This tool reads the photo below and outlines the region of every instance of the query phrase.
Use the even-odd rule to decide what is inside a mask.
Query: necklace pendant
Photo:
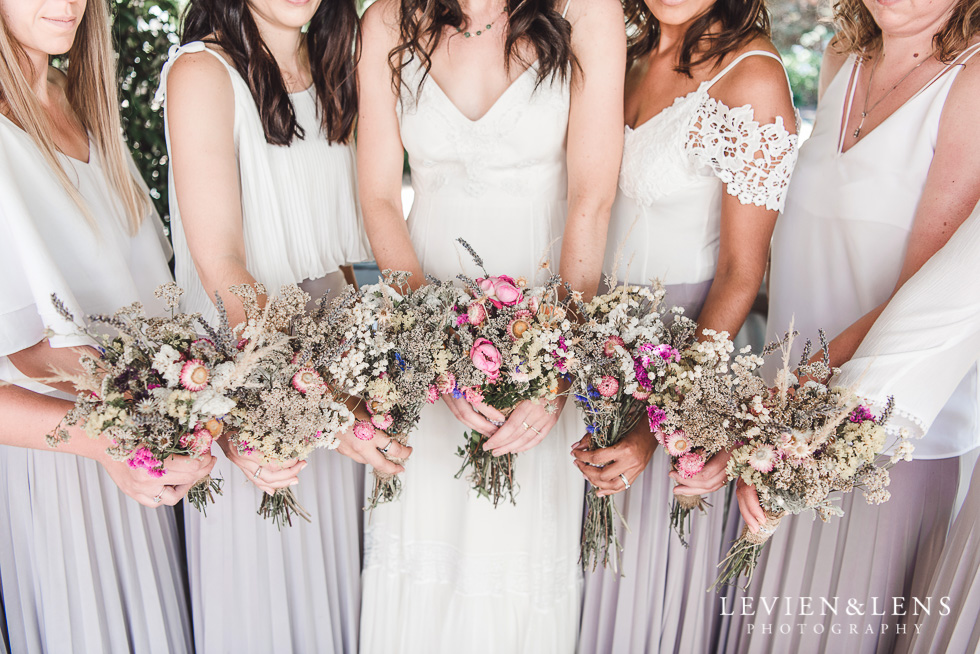
[[[853,133],[853,138],[858,139],[861,131],[861,127],[859,127],[855,129]]]

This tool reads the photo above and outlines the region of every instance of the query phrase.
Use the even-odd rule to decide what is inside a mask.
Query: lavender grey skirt
[[[846,514],[825,524],[804,514],[784,519],[764,552],[748,593],[740,591],[727,604],[722,629],[716,651],[743,654],[802,652],[809,654],[866,654],[895,652],[899,632],[914,630],[912,610],[925,610],[914,599],[939,611],[939,597],[929,598],[930,584],[946,538],[959,477],[957,458],[903,462],[891,469],[890,500],[881,506],[868,506],[859,490],[844,496],[841,505]]]

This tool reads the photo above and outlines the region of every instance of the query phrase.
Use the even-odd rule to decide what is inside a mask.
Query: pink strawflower
[[[603,349],[604,355],[611,358],[615,356],[618,348],[621,348],[625,347],[625,342],[621,337],[614,335],[607,338],[604,344]]]
[[[705,462],[704,458],[701,454],[690,452],[679,458],[676,465],[676,469],[683,478],[688,479],[692,478],[704,468]]]
[[[649,391],[639,388],[631,394],[633,398],[639,401],[645,401],[650,397],[651,393]]]
[[[656,431],[659,427],[666,419],[666,414],[663,409],[655,405],[651,405],[647,409],[649,424],[651,431]]]
[[[763,444],[755,448],[750,454],[748,460],[749,465],[755,470],[762,473],[768,473],[774,468],[776,460],[776,453],[773,447],[769,445]]]
[[[427,395],[426,399],[427,403],[431,404],[435,404],[438,400],[440,395],[439,391],[436,386],[430,386],[427,391]]]
[[[204,390],[207,386],[209,378],[209,372],[203,361],[197,359],[193,359],[186,362],[181,369],[180,378],[181,385],[187,390],[195,392]]]
[[[209,451],[213,440],[211,433],[208,429],[200,425],[192,432],[186,433],[179,439],[179,445],[194,456],[198,457]]]
[[[388,429],[393,424],[394,418],[389,414],[382,415],[373,415],[371,418],[372,425],[376,428],[383,431]]]
[[[614,377],[607,375],[602,377],[597,387],[597,389],[600,395],[607,398],[615,396],[619,389],[619,381]]]
[[[665,446],[665,440],[663,432],[658,429],[653,432],[655,437],[657,441],[661,446]]]
[[[473,325],[480,325],[486,320],[487,316],[486,310],[482,303],[478,302],[474,302],[469,305],[467,312],[468,322]]]
[[[690,441],[683,430],[677,430],[666,437],[665,447],[670,455],[675,457],[679,457],[685,454],[691,449],[691,445]]]
[[[315,392],[324,390],[324,382],[318,373],[313,368],[302,368],[295,373],[292,379],[292,385],[299,393],[305,394],[311,391]]]
[[[436,381],[436,387],[440,394],[451,394],[456,387],[456,380],[453,374],[448,372],[440,375]]]
[[[468,387],[463,389],[464,399],[471,404],[478,404],[484,402],[484,396],[477,387]]]
[[[507,333],[511,340],[516,341],[530,328],[530,323],[532,316],[531,312],[524,310],[516,312],[515,316],[508,325],[507,329]]]
[[[355,437],[359,439],[359,440],[368,441],[373,439],[375,434],[375,430],[371,423],[367,421],[359,421],[354,425],[353,430]]]

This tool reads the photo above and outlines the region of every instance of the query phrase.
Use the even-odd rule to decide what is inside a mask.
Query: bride
[[[380,267],[413,272],[413,283],[422,285],[425,273],[444,278],[478,273],[453,243],[463,236],[484,257],[489,273],[524,276],[533,282],[545,258],[576,289],[591,297],[598,285],[608,222],[621,157],[625,47],[622,10],[617,0],[379,0],[365,13],[358,76],[360,94],[358,154],[359,187],[366,229]],[[544,406],[525,401],[500,428],[501,413],[448,397],[421,417],[400,500],[375,510],[366,524],[361,651],[569,652],[574,649],[579,618],[582,580],[577,560],[584,486],[571,463],[569,448],[584,432],[573,411],[549,413]],[[517,503],[498,507],[468,491],[468,482],[453,478],[461,463],[454,453],[468,427],[492,437],[485,444],[495,455],[521,451]],[[400,197],[404,147],[408,153],[416,199],[406,224]]]

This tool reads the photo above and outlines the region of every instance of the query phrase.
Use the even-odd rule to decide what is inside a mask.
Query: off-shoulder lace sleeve
[[[726,185],[726,191],[744,204],[752,204],[772,210],[783,210],[786,192],[797,157],[798,137],[786,130],[781,117],[777,117],[775,122],[761,125],[754,119],[754,112],[750,104],[732,109],[709,95],[699,106],[691,124],[687,146],[690,154],[701,165],[709,167]]]

